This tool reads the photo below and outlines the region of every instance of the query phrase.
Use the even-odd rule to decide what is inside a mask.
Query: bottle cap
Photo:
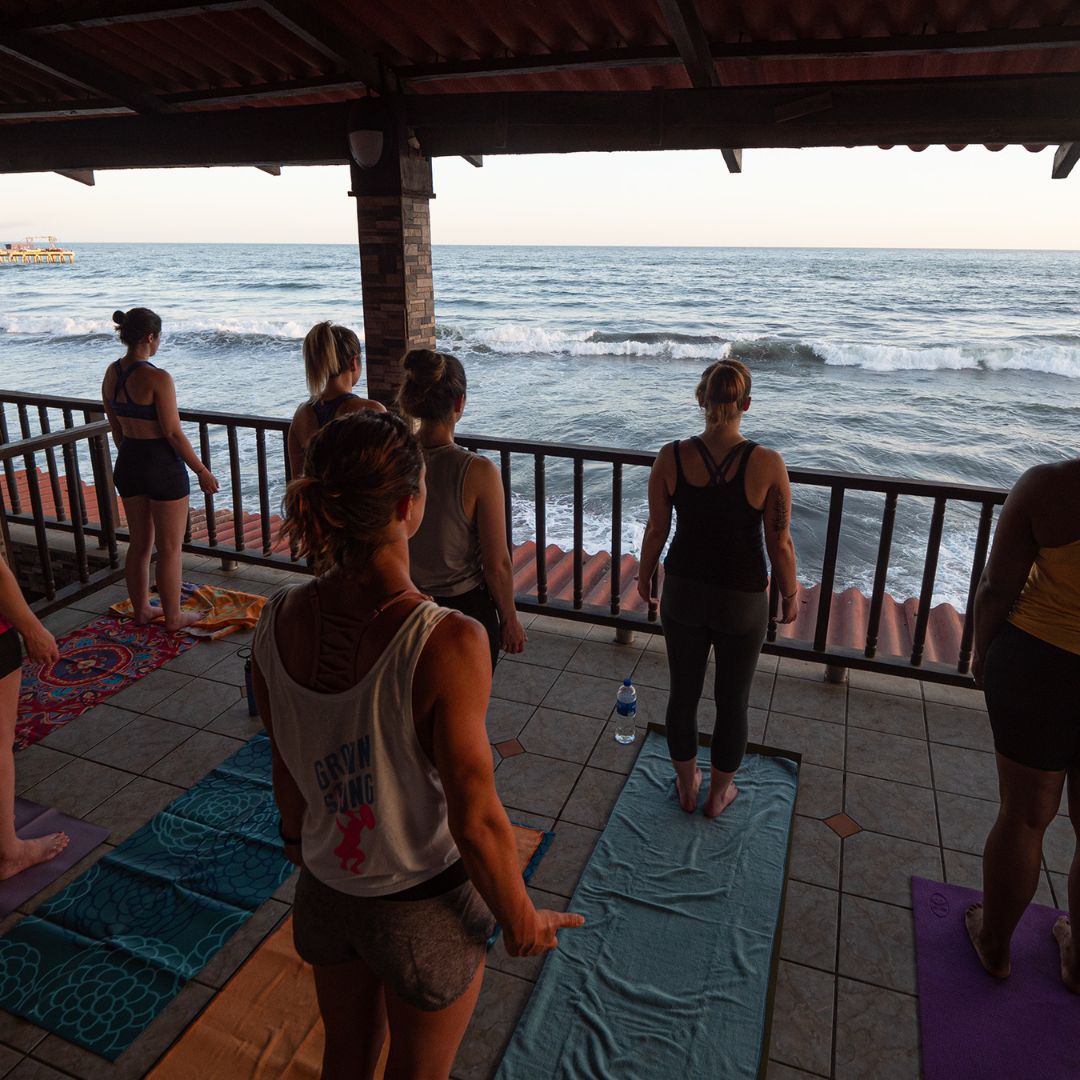
[[[628,686],[632,685],[632,681],[630,677],[626,677],[623,681],[623,686]]]

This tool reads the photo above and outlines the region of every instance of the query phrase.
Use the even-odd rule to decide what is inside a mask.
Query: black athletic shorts
[[[188,497],[190,490],[187,468],[167,439],[136,439],[125,437],[120,446],[114,469],[114,484],[121,498],[145,497],[157,501],[172,501]]]
[[[18,634],[13,626],[0,634],[0,679],[19,669],[21,665],[22,653],[20,639]]]
[[[985,696],[997,751],[1011,760],[1031,768],[1047,771],[1061,771],[1080,766],[1080,655],[1057,647],[1006,623],[993,641],[986,657],[984,679]]]

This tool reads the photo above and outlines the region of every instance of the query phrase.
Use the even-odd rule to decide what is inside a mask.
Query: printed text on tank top
[[[157,422],[158,417],[155,403],[139,404],[132,400],[127,385],[128,379],[133,371],[140,367],[156,367],[151,362],[144,360],[136,360],[125,370],[120,359],[115,364],[117,373],[110,401],[110,408],[117,417]],[[122,390],[127,400],[122,401],[118,398]]]

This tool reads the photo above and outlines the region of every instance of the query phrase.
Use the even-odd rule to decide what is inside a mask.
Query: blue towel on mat
[[[497,1074],[497,1080],[589,1080],[593,1078],[659,1078],[697,1080],[756,1076],[760,1062],[774,947],[776,941],[797,783],[796,763],[785,758],[749,754],[736,777],[739,795],[718,820],[684,813],[679,806],[664,738],[650,732],[567,909],[586,915],[585,927],[561,932],[557,951],[550,954]],[[708,750],[699,757],[707,776]]]

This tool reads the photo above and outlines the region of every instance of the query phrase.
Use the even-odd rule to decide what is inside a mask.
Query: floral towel
[[[216,639],[227,636],[239,630],[255,628],[266,600],[263,596],[224,588],[218,586],[183,583],[181,590],[183,610],[206,612],[205,616],[199,623],[187,628],[182,632],[197,637]],[[126,600],[112,606],[110,610],[117,615],[129,617],[133,609],[131,601]],[[151,607],[160,608],[159,598],[155,595],[151,597]]]

